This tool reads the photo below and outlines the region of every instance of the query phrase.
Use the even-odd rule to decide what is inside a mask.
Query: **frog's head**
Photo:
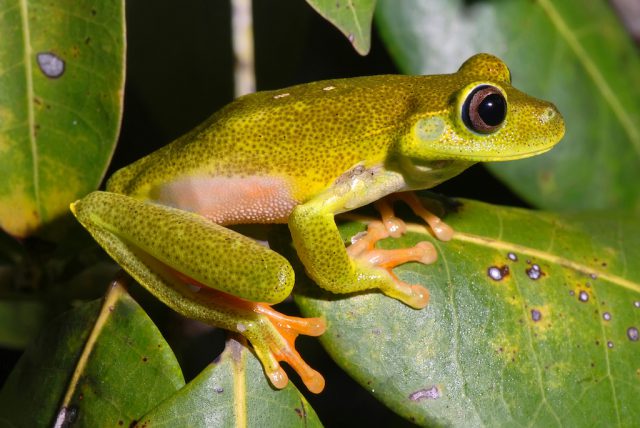
[[[398,152],[415,166],[433,167],[437,163],[460,167],[480,161],[498,161],[524,158],[545,152],[557,144],[564,134],[564,120],[553,104],[529,96],[512,87],[509,69],[500,59],[487,54],[478,54],[467,60],[455,74],[434,76],[428,87],[437,88],[440,96],[431,99],[425,109],[426,97],[418,99],[416,112],[412,117],[411,126],[399,143]]]

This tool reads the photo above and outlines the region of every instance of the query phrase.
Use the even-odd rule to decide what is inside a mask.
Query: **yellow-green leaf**
[[[119,129],[124,81],[124,7],[122,1],[106,2],[95,0],[70,1],[9,0],[0,2],[0,131],[0,228],[15,236],[24,237],[67,212],[69,203],[97,187],[109,161]]]

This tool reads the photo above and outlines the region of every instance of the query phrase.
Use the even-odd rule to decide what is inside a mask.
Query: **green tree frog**
[[[404,283],[392,273],[393,266],[410,261],[430,263],[436,259],[434,246],[426,242],[405,250],[376,250],[375,241],[403,233],[403,223],[394,217],[387,201],[379,204],[384,222],[372,222],[365,235],[346,248],[335,225],[334,215],[380,200],[393,193],[430,188],[456,175],[476,162],[513,160],[540,154],[552,148],[564,134],[564,121],[554,105],[531,97],[512,87],[509,69],[497,58],[484,53],[471,57],[454,74],[425,76],[386,75],[322,81],[243,96],[221,109],[197,128],[168,145],[113,174],[103,192],[94,192],[70,206],[79,221],[126,271],[164,303],[185,316],[245,335],[274,387],[283,388],[289,380],[279,363],[286,360],[298,374],[311,392],[321,392],[325,379],[303,361],[293,345],[298,334],[319,335],[326,329],[322,318],[291,318],[270,308],[290,295],[294,282],[293,270],[286,259],[257,242],[224,226],[251,223],[287,223],[297,252],[309,275],[320,287],[338,294],[375,289],[418,310],[427,304],[429,294],[423,286]],[[452,231],[436,217],[423,208],[413,195],[405,193],[401,197],[428,222],[438,239],[450,239]]]

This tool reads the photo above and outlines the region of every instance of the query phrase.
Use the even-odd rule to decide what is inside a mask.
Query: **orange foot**
[[[427,289],[419,285],[409,284],[402,281],[393,273],[392,269],[401,264],[412,261],[430,265],[437,260],[437,253],[434,246],[430,242],[424,241],[411,248],[390,250],[376,249],[375,245],[379,240],[389,237],[399,237],[405,233],[407,228],[405,222],[396,217],[391,204],[397,200],[401,200],[408,204],[413,211],[427,222],[436,238],[443,241],[449,241],[453,235],[453,229],[424,207],[413,192],[405,192],[390,195],[378,201],[375,205],[381,215],[382,221],[374,221],[369,224],[366,233],[360,234],[352,238],[352,243],[347,249],[348,254],[355,260],[362,262],[369,266],[374,266],[386,270],[392,280],[385,288],[380,288],[385,294],[418,309],[424,308],[427,304],[429,299],[429,294]]]
[[[324,389],[325,381],[322,375],[307,364],[302,358],[295,348],[295,340],[299,334],[314,336],[321,336],[326,331],[326,321],[322,318],[303,318],[287,316],[273,309],[270,305],[262,303],[254,303],[254,312],[261,315],[268,324],[260,325],[259,330],[263,330],[259,336],[254,338],[247,334],[252,344],[256,354],[261,361],[266,374],[276,388],[281,389],[288,384],[288,376],[279,363],[283,361],[289,364],[298,374],[308,390],[314,393],[320,393]]]
[[[392,280],[386,288],[381,288],[382,292],[389,296],[397,299],[417,309],[425,308],[429,299],[429,293],[427,289],[419,285],[409,284],[400,280],[392,271],[393,267],[412,261],[427,264],[433,263],[437,258],[437,253],[432,243],[423,241],[410,248],[388,250],[375,248],[375,244],[380,240],[392,236],[400,236],[406,229],[406,224],[395,217],[392,223],[387,222],[373,221],[368,225],[367,232],[352,239],[352,244],[347,248],[347,252],[352,259],[363,262],[367,265],[381,268],[387,271]]]
[[[189,298],[189,306],[198,305],[198,316],[189,315],[211,325],[241,333],[251,344],[256,355],[261,362],[267,376],[276,388],[281,389],[288,384],[288,376],[279,363],[283,361],[287,363],[296,371],[307,388],[314,393],[319,393],[324,389],[325,381],[322,375],[307,364],[302,358],[295,348],[295,339],[300,335],[319,336],[326,331],[326,321],[322,318],[303,318],[287,316],[275,310],[268,304],[248,301],[208,287],[174,271],[174,275],[190,285],[182,289],[182,293]]]
[[[421,217],[429,226],[436,238],[442,241],[449,241],[453,236],[454,230],[438,217],[424,207],[414,192],[403,192],[392,194],[376,202],[375,206],[380,213],[384,224],[392,237],[398,237],[404,233],[406,226],[402,220],[396,217],[391,204],[399,200],[405,202],[417,216]]]

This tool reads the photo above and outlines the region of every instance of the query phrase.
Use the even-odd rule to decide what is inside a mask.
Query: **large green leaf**
[[[438,262],[429,266],[411,263],[394,270],[404,281],[426,285],[432,294],[428,307],[417,311],[375,292],[346,297],[323,293],[314,285],[296,297],[305,316],[326,316],[329,330],[319,339],[335,360],[358,382],[393,410],[418,424],[465,426],[634,426],[640,421],[640,342],[638,336],[640,317],[640,226],[635,218],[603,214],[555,215],[464,201],[445,219],[457,232],[449,243],[434,241],[421,224],[409,224],[409,232],[402,239],[382,241],[383,248],[407,247],[424,240],[434,242],[439,254]],[[361,221],[352,221],[341,227],[345,240],[365,227]]]
[[[547,155],[522,161],[488,165],[525,199],[539,206],[559,210],[574,210],[584,208],[640,208],[640,71],[640,60],[637,50],[605,1],[597,0],[511,0],[507,1],[419,0],[380,0],[377,17],[383,36],[393,55],[403,70],[412,74],[454,72],[465,59],[476,52],[485,51],[502,57],[511,69],[515,86],[533,95],[556,103],[565,118],[567,130],[565,140]]]
[[[119,129],[124,81],[124,12],[123,1],[106,2],[95,0],[65,0],[52,2],[41,0],[5,0],[0,3],[0,169],[0,228],[15,236],[26,236],[67,212],[69,203],[97,187],[109,161]]]
[[[360,55],[365,55],[370,51],[371,37],[371,26],[376,0],[306,0],[317,12],[341,31]]]
[[[127,426],[154,406],[184,385],[182,374],[171,350],[151,321],[142,310],[120,286],[113,285],[103,301],[95,301],[70,311],[51,324],[25,352],[0,392],[0,424],[8,426],[51,426],[57,421],[56,426]]]
[[[282,390],[276,390],[270,385],[258,360],[243,343],[231,339],[227,341],[226,349],[218,359],[204,370],[190,383],[139,420],[139,426],[197,427],[216,426],[295,427],[315,427],[322,426],[316,414],[304,397],[291,382]]]

